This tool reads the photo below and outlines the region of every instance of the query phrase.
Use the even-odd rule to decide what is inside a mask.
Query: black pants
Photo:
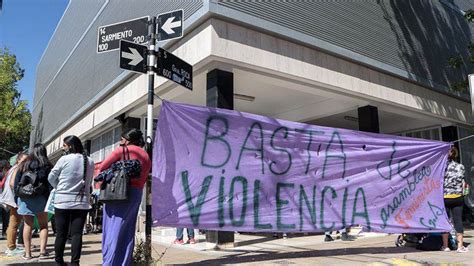
[[[464,202],[464,197],[460,197],[456,198],[445,198],[444,201],[446,210],[449,217],[453,219],[454,227],[457,233],[464,233],[463,225],[462,221],[462,217]]]
[[[7,230],[9,221],[9,211],[2,208],[0,208],[1,210],[2,228],[2,235],[6,235]]]
[[[64,265],[64,252],[65,246],[69,230],[71,233],[72,240],[71,243],[71,265],[79,265],[82,247],[82,235],[85,222],[88,211],[87,210],[65,209],[59,209],[55,208],[56,237],[55,244],[55,260],[57,264]]]

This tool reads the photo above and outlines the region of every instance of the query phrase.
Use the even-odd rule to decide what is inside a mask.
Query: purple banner
[[[153,155],[153,220],[155,226],[186,227],[227,231],[267,232],[299,232],[335,230],[352,225],[362,225],[364,230],[393,233],[406,232],[444,232],[450,230],[443,202],[443,178],[450,144],[448,143],[318,126],[281,120],[237,111],[163,102],[159,119]]]

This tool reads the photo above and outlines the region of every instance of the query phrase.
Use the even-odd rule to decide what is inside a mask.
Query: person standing
[[[447,167],[444,179],[444,198],[445,208],[450,219],[453,220],[458,245],[457,252],[463,253],[469,251],[463,244],[463,236],[464,230],[462,220],[462,216],[464,203],[463,190],[463,183],[465,172],[464,166],[456,161],[458,157],[458,152],[457,148],[452,146],[448,154],[448,160]],[[448,233],[443,233],[442,237],[443,242],[442,251],[450,251],[448,244]]]
[[[10,163],[6,160],[0,160],[0,190],[3,192],[8,174],[10,169]],[[7,233],[7,229],[9,221],[8,222],[9,215],[9,211],[7,206],[2,204],[2,208],[0,208],[2,224],[2,237],[5,237]]]
[[[58,265],[67,265],[64,261],[64,252],[69,231],[71,235],[71,261],[70,265],[79,265],[82,248],[82,234],[88,211],[91,207],[90,202],[90,195],[94,166],[94,162],[85,155],[82,143],[78,137],[74,136],[67,136],[63,141],[63,149],[65,155],[60,158],[48,176],[48,181],[55,190],[54,199],[54,208],[56,232],[55,249],[55,260]]]
[[[143,135],[141,131],[137,129],[129,129],[121,135],[120,147],[116,149],[100,164],[99,171],[107,170],[114,163],[122,160],[123,148],[128,149],[129,155],[131,160],[139,160],[141,167],[141,171],[139,177],[132,177],[128,200],[124,202],[110,203],[105,203],[103,207],[103,224],[102,228],[103,232],[102,241],[103,265],[131,265],[134,246],[137,215],[142,198],[143,189],[148,175],[151,168],[151,162],[149,157],[143,148],[144,144]]]
[[[181,245],[184,244],[184,239],[183,241],[184,235],[184,228],[176,228],[176,238],[174,242],[172,243]],[[194,244],[196,243],[195,238],[194,228],[186,228],[187,232],[188,239],[186,243],[189,244]]]
[[[7,248],[5,252],[6,256],[11,256],[24,253],[24,249],[17,247],[16,242],[17,234],[22,218],[17,212],[17,206],[15,196],[13,190],[14,182],[14,178],[17,172],[19,164],[23,162],[27,156],[27,155],[23,153],[19,153],[15,163],[12,167],[7,174],[2,194],[0,196],[0,202],[5,205],[9,208],[9,221],[7,231]],[[20,232],[19,236],[23,235]]]
[[[17,202],[18,208],[17,213],[22,216],[24,221],[23,237],[25,249],[23,259],[28,260],[32,260],[31,249],[32,229],[34,226],[34,216],[37,217],[40,228],[40,259],[45,259],[49,258],[49,254],[46,250],[48,234],[48,214],[44,210],[49,195],[48,176],[52,166],[47,156],[45,145],[39,143],[34,145],[32,151],[27,157],[24,162],[20,163],[19,169],[15,177],[14,191],[17,193],[20,187],[26,185],[27,180],[23,178],[25,173],[30,172],[36,175],[35,183],[32,185],[43,188],[30,197],[18,197]]]

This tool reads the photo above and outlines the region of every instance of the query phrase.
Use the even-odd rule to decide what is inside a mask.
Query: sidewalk
[[[241,234],[235,235],[236,241],[236,247],[222,251],[213,250],[204,242],[204,236],[197,236],[199,241],[196,245],[169,245],[174,237],[170,236],[154,236],[154,241],[160,242],[162,248],[155,250],[160,254],[165,251],[159,263],[168,264],[187,264],[208,265],[241,264],[258,265],[265,264],[328,265],[421,265],[445,263],[450,264],[474,264],[474,250],[467,253],[445,252],[438,251],[434,252],[421,251],[407,247],[396,247],[394,243],[397,235],[367,233],[360,235],[356,241],[344,241],[338,240],[331,242],[324,242],[324,235],[291,236],[287,239],[275,239],[271,235],[263,236]],[[474,230],[468,230],[465,236],[465,241],[469,243],[474,235]]]
[[[234,248],[223,250],[214,250],[206,243],[204,235],[195,235],[199,243],[192,245],[177,245],[171,244],[174,239],[173,229],[154,229],[153,242],[153,257],[157,265],[166,264],[186,264],[207,265],[240,264],[258,265],[265,264],[346,265],[420,265],[445,263],[452,264],[474,264],[474,250],[462,254],[454,252],[433,252],[419,251],[413,248],[397,247],[393,244],[398,235],[375,234],[371,233],[360,235],[356,241],[345,241],[338,240],[331,242],[324,242],[324,235],[292,235],[287,239],[276,239],[269,235],[235,234],[236,244]],[[83,237],[84,243],[81,261],[81,265],[101,265],[101,235],[90,234]],[[20,256],[8,257],[2,253],[6,247],[6,240],[0,240],[0,264],[21,265],[26,263]],[[36,265],[53,265],[54,260],[52,259],[39,261],[38,259],[27,262]],[[474,230],[467,230],[465,239],[469,243],[474,236]],[[53,251],[54,237],[50,237],[48,241],[48,250]],[[65,261],[69,260],[70,253],[67,245],[65,255]],[[33,244],[38,245],[39,239],[35,238]],[[38,255],[40,251],[33,251],[33,255]]]

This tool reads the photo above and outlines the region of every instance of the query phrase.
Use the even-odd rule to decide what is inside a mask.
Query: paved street
[[[433,252],[419,251],[413,248],[397,247],[393,244],[397,235],[371,234],[360,235],[356,241],[345,242],[338,240],[329,243],[323,242],[323,235],[292,235],[287,239],[276,239],[269,235],[236,234],[236,247],[225,250],[214,250],[205,243],[203,235],[197,235],[198,243],[194,245],[172,245],[171,243],[174,238],[171,229],[166,229],[167,233],[163,233],[163,230],[155,230],[153,238],[153,256],[157,265],[164,264],[192,264],[211,265],[234,264],[277,264],[360,265],[415,265],[438,264],[472,264],[474,260],[474,251],[462,254],[454,252]],[[84,243],[81,264],[86,265],[92,265],[101,264],[101,250],[100,235],[84,235]],[[0,264],[20,265],[26,262],[19,257],[8,257],[2,254],[0,258]],[[29,262],[38,265],[53,265],[53,259],[40,261],[36,259]],[[474,230],[467,230],[465,240],[469,243],[474,236]],[[48,247],[52,251],[54,238],[50,238]],[[0,248],[4,250],[6,243],[4,239],[0,243]],[[70,253],[67,251],[64,258],[68,261]],[[38,239],[34,238],[34,244],[39,244]],[[34,251],[33,255],[38,255],[40,251]]]

